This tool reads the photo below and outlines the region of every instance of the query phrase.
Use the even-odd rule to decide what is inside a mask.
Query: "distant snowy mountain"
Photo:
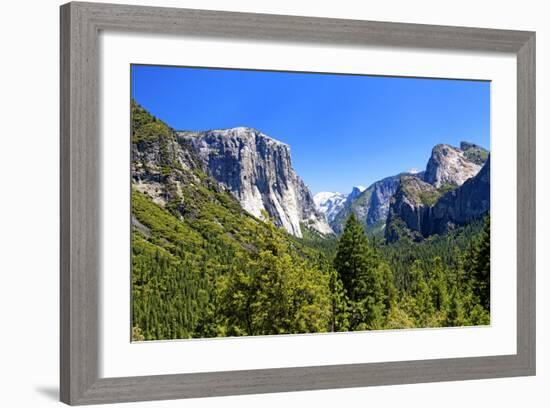
[[[321,192],[316,194],[315,194],[313,198],[317,211],[324,215],[329,223],[333,220],[336,215],[343,207],[346,201],[347,197],[346,195],[338,192]]]
[[[329,224],[330,224],[346,205],[348,205],[360,196],[366,189],[365,186],[354,186],[351,192],[347,195],[337,192],[322,192],[315,194],[313,198],[314,200],[317,211],[324,215]]]

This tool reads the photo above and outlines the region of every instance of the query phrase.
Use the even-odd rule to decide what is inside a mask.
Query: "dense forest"
[[[303,226],[303,237],[298,238],[275,226],[266,213],[261,219],[247,214],[229,192],[218,187],[190,157],[188,166],[179,165],[170,146],[176,142],[175,132],[137,105],[132,104],[132,143],[136,152],[154,150],[160,165],[157,172],[149,163],[136,163],[143,169],[140,178],[149,178],[165,188],[160,202],[138,186],[141,179],[132,181],[132,341],[149,340],[389,329],[460,326],[489,324],[490,308],[490,216],[442,235],[437,235],[420,242],[403,239],[393,243],[367,235],[363,226],[351,213],[340,236],[324,236]],[[147,156],[134,154],[133,161]]]

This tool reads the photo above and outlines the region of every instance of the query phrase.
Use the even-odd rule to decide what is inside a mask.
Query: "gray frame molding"
[[[322,389],[534,375],[535,371],[535,33],[531,32],[288,16],[87,3],[69,3],[61,7],[61,93],[60,230],[60,294],[60,373],[61,401],[73,405]],[[265,40],[343,44],[358,46],[371,45],[470,50],[514,53],[517,57],[517,167],[518,251],[517,274],[517,355],[290,368],[119,378],[99,378],[98,358],[99,241],[100,237],[98,202],[99,195],[98,78],[98,35],[101,30]]]

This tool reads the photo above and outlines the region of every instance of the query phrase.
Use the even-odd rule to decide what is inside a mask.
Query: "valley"
[[[350,193],[322,192],[314,195],[293,168],[290,146],[250,127],[200,131],[176,131],[132,101],[132,337],[133,341],[409,328],[483,325],[490,324],[490,220],[489,151],[466,141],[458,147],[442,144],[434,146],[424,171],[392,174],[365,187],[355,186]]]

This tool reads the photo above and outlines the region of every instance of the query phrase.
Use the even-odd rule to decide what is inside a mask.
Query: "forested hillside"
[[[256,217],[245,211],[232,193],[210,176],[188,140],[179,139],[174,131],[133,102],[132,107],[132,340],[148,340],[255,335],[472,325],[489,324],[489,217],[456,229],[445,235],[431,237],[419,243],[404,239],[391,243],[367,237],[363,226],[351,213],[340,236],[322,234],[301,224],[302,237],[298,237],[275,225],[267,211]]]

